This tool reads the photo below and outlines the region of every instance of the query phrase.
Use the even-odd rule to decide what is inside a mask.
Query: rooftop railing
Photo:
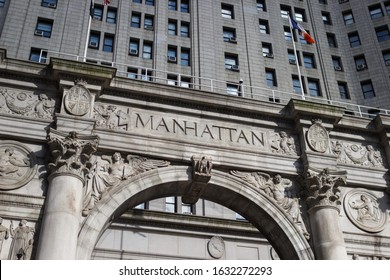
[[[245,85],[242,80],[235,83],[208,78],[187,75],[180,73],[165,71],[134,65],[126,64],[81,56],[72,54],[58,52],[46,50],[42,50],[39,59],[39,63],[48,63],[50,57],[54,57],[67,59],[113,67],[117,69],[117,76],[133,79],[137,79],[150,82],[169,85],[177,87],[196,89],[221,94],[233,95],[251,99],[283,104],[287,104],[292,98],[301,99],[318,103],[340,106],[345,108],[345,114],[366,118],[372,118],[379,114],[390,115],[390,110],[360,105],[349,102],[325,99],[324,98],[305,95],[298,93],[286,92],[273,89]]]

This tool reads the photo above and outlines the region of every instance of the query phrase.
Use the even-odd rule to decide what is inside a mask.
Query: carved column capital
[[[51,156],[51,161],[48,165],[48,168],[51,174],[66,173],[70,173],[84,178],[87,173],[88,175],[91,165],[90,160],[91,156],[97,149],[99,139],[97,135],[81,135],[73,131],[68,133],[66,133],[50,129],[47,136],[47,144],[48,144]]]
[[[307,197],[306,201],[308,205],[309,210],[314,207],[319,206],[333,206],[335,207],[341,204],[340,199],[340,191],[339,187],[346,184],[346,171],[331,171],[327,168],[321,170],[319,169],[309,168],[306,175],[305,181]]]

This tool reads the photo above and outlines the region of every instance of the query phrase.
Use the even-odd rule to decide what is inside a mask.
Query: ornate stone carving
[[[51,99],[47,95],[42,93],[38,95],[34,95],[33,93],[2,88],[0,91],[0,112],[19,115],[26,117],[30,117],[44,119],[52,119],[54,115],[55,107],[55,100]]]
[[[192,156],[193,174],[193,180],[201,182],[207,182],[210,180],[211,176],[212,162],[212,158],[204,155],[198,156],[193,155],[195,156]]]
[[[312,125],[307,132],[306,136],[309,147],[313,150],[317,152],[324,153],[327,151],[329,144],[329,138],[328,133],[324,126],[322,124],[322,120],[318,119],[314,119],[313,121],[312,119]]]
[[[9,232],[13,240],[11,246],[9,256],[8,258],[11,260],[17,260],[15,259],[23,260],[27,260],[31,259],[32,248],[35,229],[32,227],[27,226],[27,220],[21,220],[17,228],[14,229],[13,223],[11,220],[10,228]]]
[[[85,115],[91,110],[92,97],[89,91],[86,87],[86,81],[76,80],[76,85],[69,89],[65,91],[64,100],[64,106],[67,112],[72,115],[81,116]]]
[[[271,140],[271,148],[272,152],[277,153],[279,153],[289,155],[297,155],[297,149],[296,147],[294,138],[292,136],[288,136],[286,132],[282,131],[278,133],[274,134],[274,135]]]
[[[94,117],[97,121],[95,126],[110,129],[127,130],[130,122],[130,115],[122,110],[117,108],[117,106],[111,105],[105,105],[99,104],[94,106]]]
[[[35,174],[37,169],[36,158],[34,154],[26,147],[14,141],[0,141],[0,190],[10,190],[18,188],[23,186],[32,180]]]
[[[88,179],[84,202],[83,214],[85,217],[101,198],[103,194],[107,192],[110,189],[117,187],[121,182],[146,171],[170,165],[169,162],[162,160],[155,160],[133,155],[127,155],[125,162],[120,153],[116,152],[111,156],[103,155],[100,160],[96,161]]]
[[[6,241],[9,237],[9,231],[6,227],[2,225],[3,220],[0,216],[0,252],[1,254],[2,246],[5,239]]]
[[[207,246],[208,251],[211,257],[218,259],[222,258],[225,252],[225,244],[222,238],[218,236],[213,236],[208,243]]]
[[[362,189],[354,189],[346,194],[344,201],[344,208],[348,218],[354,225],[363,230],[372,233],[376,233],[382,231],[386,227],[388,220],[388,213],[381,211],[377,197],[371,193],[366,191]]]
[[[292,185],[292,181],[288,179],[283,178],[278,174],[273,177],[273,178],[268,174],[261,172],[254,172],[250,173],[237,171],[234,170],[229,173],[245,181],[253,186],[257,189],[263,192],[268,196],[272,198],[292,219],[300,228],[305,236],[308,240],[310,236],[307,231],[301,215],[299,201],[298,197],[292,197],[292,194],[288,195],[289,190],[291,194]]]
[[[316,206],[321,206],[325,205],[336,206],[341,204],[340,199],[340,191],[339,187],[346,184],[346,172],[341,171],[337,171],[332,172],[327,168],[321,170],[312,168],[308,170],[305,180],[306,187],[307,201],[309,208]]]
[[[350,144],[344,143],[340,141],[332,141],[332,151],[337,157],[337,162],[343,164],[349,164],[358,165],[366,167],[386,167],[383,153],[380,148],[376,148],[372,145],[366,145],[366,146],[355,144]]]
[[[52,173],[70,173],[83,177],[89,173],[92,165],[90,161],[91,156],[97,149],[99,137],[95,135],[81,135],[75,132],[64,133],[50,128],[47,139],[52,159],[48,166],[49,171]]]

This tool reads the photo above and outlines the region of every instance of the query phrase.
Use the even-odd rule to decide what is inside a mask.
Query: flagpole
[[[299,64],[298,55],[297,57],[297,52],[295,44],[293,31],[292,26],[291,18],[290,15],[288,15],[291,35],[292,37],[293,48],[296,61],[297,69],[298,73],[298,77],[301,89],[301,96],[302,100],[305,100],[305,94],[302,80],[301,75]]]
[[[87,53],[90,37],[90,31],[92,19],[92,15],[91,13],[94,7],[94,0],[91,0],[91,2],[89,12],[89,17],[87,31],[86,41],[84,50],[83,61],[86,62]]]

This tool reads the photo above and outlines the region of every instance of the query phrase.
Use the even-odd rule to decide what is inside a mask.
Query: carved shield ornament
[[[307,141],[311,149],[317,152],[324,153],[325,153],[328,148],[329,144],[329,138],[328,133],[323,125],[321,120],[313,120],[313,124],[312,125],[307,132]]]
[[[348,218],[355,226],[364,231],[371,233],[376,233],[382,231],[386,226],[388,222],[388,213],[382,210],[379,205],[378,198],[373,194],[362,189],[355,189],[346,194],[344,201],[344,208]]]
[[[66,94],[64,98],[64,105],[68,113],[78,116],[82,116],[86,114],[90,111],[92,97],[87,88],[82,84],[78,83],[70,89],[69,90]]]
[[[36,159],[34,154],[26,147],[14,141],[0,141],[0,190],[10,190],[22,187],[32,180],[36,172],[37,168]]]

